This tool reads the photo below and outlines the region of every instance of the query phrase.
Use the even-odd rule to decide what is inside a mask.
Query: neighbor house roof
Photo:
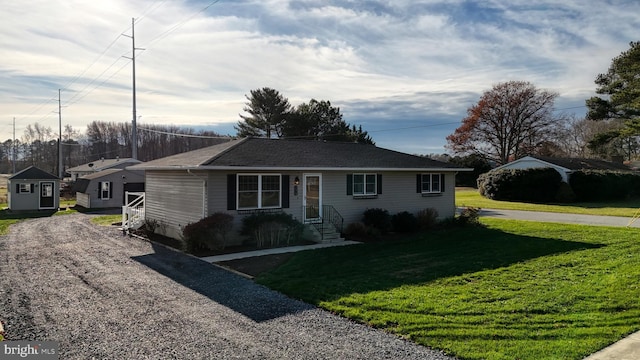
[[[124,163],[138,164],[142,162],[138,160],[131,158],[116,158],[114,159],[101,159],[81,165],[67,169],[67,172],[88,172],[101,171],[115,166]]]
[[[28,180],[59,179],[58,177],[45,171],[34,166],[31,166],[15,174],[8,179],[10,180],[15,179]]]
[[[562,158],[538,156],[529,156],[518,160],[529,159],[534,159],[561,167],[569,171],[588,170],[599,170],[622,171],[632,171],[626,165],[608,161],[596,159],[576,158]]]
[[[423,157],[380,148],[373,145],[354,143],[316,141],[308,140],[292,140],[257,138],[245,138],[240,140],[235,140],[205,148],[159,159],[130,167],[128,169],[152,170],[193,169],[321,169],[387,169],[392,170],[427,169],[445,171],[452,171],[471,170],[459,168],[455,165]]]
[[[605,170],[626,171],[630,171],[630,168],[623,164],[597,159],[575,158],[563,158],[541,157],[535,157],[538,159],[563,167],[567,169],[576,171],[579,170]]]
[[[108,169],[98,172],[97,172],[82,176],[80,179],[86,179],[91,180],[101,178],[110,175],[114,173],[126,171],[124,169],[120,169],[116,168],[117,169]]]

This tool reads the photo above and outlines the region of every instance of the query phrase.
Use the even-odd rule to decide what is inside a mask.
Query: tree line
[[[70,125],[64,126],[62,134],[62,148],[63,166],[65,170],[69,168],[104,158],[130,158],[132,151],[132,125],[128,123],[93,121],[87,127],[85,132],[77,131]],[[0,144],[0,173],[13,173],[13,161],[15,152],[15,170],[19,171],[30,166],[35,166],[53,174],[58,174],[58,144],[59,134],[48,127],[37,123],[27,125],[21,138],[14,141],[10,139]],[[212,131],[201,130],[197,131],[193,129],[180,127],[173,125],[159,125],[148,124],[139,126],[137,133],[138,143],[138,160],[147,161],[216,144],[231,139]]]
[[[554,103],[559,93],[537,88],[533,84],[523,81],[510,81],[497,84],[483,93],[479,101],[467,109],[467,115],[455,132],[447,137],[447,148],[458,156],[475,156],[496,165],[501,165],[527,155],[566,157],[595,157],[609,159],[621,157],[627,160],[637,159],[640,155],[640,42],[630,42],[630,49],[613,59],[608,71],[597,76],[595,82],[597,95],[586,100],[587,114],[584,118],[554,113]]]
[[[340,109],[331,105],[330,101],[312,99],[294,108],[284,96],[275,90],[266,87],[250,91],[244,111],[248,114],[239,114],[241,119],[236,127],[238,137],[252,136],[257,137],[307,139],[331,141],[344,141],[374,144],[373,140],[361,126],[350,125],[343,120]],[[84,132],[78,131],[69,125],[65,126],[61,135],[63,166],[65,170],[69,168],[104,158],[130,158],[132,153],[132,124],[128,123],[94,121],[88,124]],[[20,139],[6,141],[0,145],[0,173],[12,173],[14,153],[16,172],[33,165],[53,174],[58,174],[58,134],[49,127],[36,123],[28,125]],[[231,136],[223,136],[213,131],[197,130],[172,125],[141,125],[137,128],[138,160],[148,161],[213,145],[230,140]]]

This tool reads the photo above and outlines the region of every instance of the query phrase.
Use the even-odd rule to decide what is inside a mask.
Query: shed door
[[[49,209],[54,208],[55,203],[54,200],[54,182],[40,182],[40,196],[39,207],[42,209]]]

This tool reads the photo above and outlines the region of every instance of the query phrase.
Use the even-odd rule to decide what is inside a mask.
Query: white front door
[[[321,220],[322,212],[322,181],[321,174],[304,174],[303,192],[303,200],[304,222],[316,222]]]

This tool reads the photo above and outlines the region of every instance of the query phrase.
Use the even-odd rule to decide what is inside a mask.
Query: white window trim
[[[361,197],[372,196],[377,195],[377,177],[378,177],[376,173],[354,173],[352,179],[352,193],[354,197]],[[356,183],[355,178],[360,175],[364,176],[363,177],[363,192],[361,193],[357,193],[355,189]],[[374,191],[371,193],[367,193],[366,188],[367,182],[366,180],[367,176],[373,176],[374,178]]]
[[[282,208],[282,175],[278,173],[240,173],[236,175],[236,205],[237,210],[244,210],[267,209],[275,209]],[[258,186],[257,193],[258,191],[257,207],[240,207],[240,188],[239,190],[240,184],[239,178],[242,176],[258,176]],[[262,176],[278,176],[279,180],[278,199],[278,205],[276,206],[262,207]]]
[[[438,194],[442,193],[442,179],[444,175],[440,173],[422,173],[421,176],[421,193],[424,194]],[[430,191],[425,191],[423,187],[424,181],[424,176],[429,176],[431,177],[430,182]],[[439,177],[438,187],[437,191],[433,191],[433,176],[435,175]]]
[[[29,183],[20,183],[19,186],[19,194],[24,194],[31,193],[31,184]],[[26,188],[26,191],[22,191],[24,190],[23,187]]]
[[[109,200],[111,197],[111,182],[107,181],[103,181],[105,182],[100,182],[100,199],[103,200]],[[107,192],[107,196],[105,199],[104,195],[103,197],[105,190],[103,190],[103,184],[105,183],[109,184],[109,185],[106,191]]]

